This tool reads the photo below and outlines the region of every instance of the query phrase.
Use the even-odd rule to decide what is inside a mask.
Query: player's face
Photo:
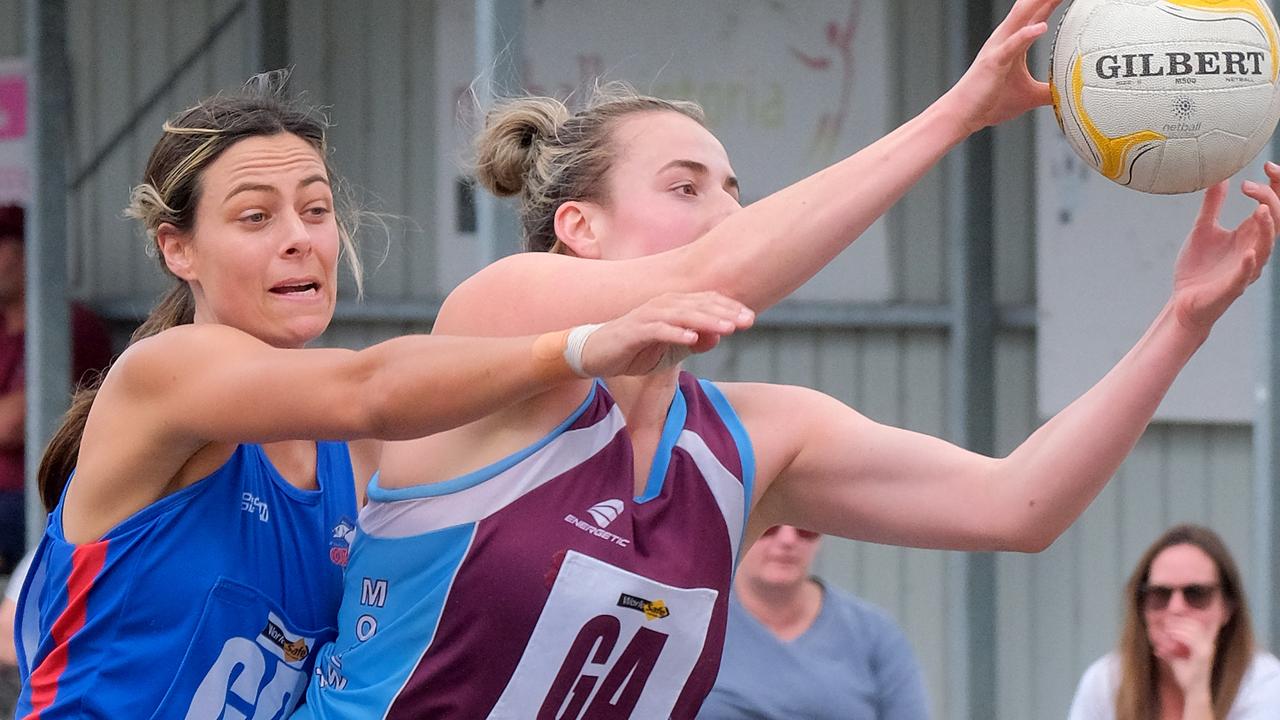
[[[1216,634],[1229,620],[1231,610],[1222,593],[1218,569],[1212,558],[1197,546],[1179,543],[1160,552],[1152,562],[1142,600],[1143,613],[1150,642],[1158,654],[1176,643],[1177,628],[1179,623],[1193,622],[1206,632]]]
[[[197,301],[197,322],[218,322],[236,327],[278,347],[300,347],[321,334],[331,320],[336,300],[336,262],[339,244],[333,197],[324,163],[312,145],[292,134],[246,138],[227,149],[203,173],[195,226],[187,243],[190,255],[190,282]]]
[[[779,525],[768,529],[751,547],[741,561],[738,572],[744,581],[771,586],[795,586],[806,582],[810,575],[810,568],[820,545],[820,536],[816,533],[786,525]]]
[[[621,120],[613,130],[615,160],[608,176],[609,198],[600,221],[599,231],[601,254],[605,259],[624,259],[649,255],[682,246],[696,239],[741,207],[737,181],[724,148],[708,130],[693,120],[676,112],[654,111],[633,114]]]

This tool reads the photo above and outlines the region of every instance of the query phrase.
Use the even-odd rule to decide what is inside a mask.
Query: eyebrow
[[[237,194],[244,192],[260,191],[261,192],[278,193],[277,187],[271,185],[256,183],[242,183],[231,190],[224,199],[225,202]],[[314,174],[303,179],[298,183],[298,187],[302,188],[318,182],[328,185],[330,180],[322,174]]]
[[[669,162],[659,169],[659,174],[673,167],[677,167],[686,169],[700,175],[710,175],[709,167],[700,162],[687,159],[677,159]],[[740,184],[738,178],[731,174],[725,181],[726,186],[740,193]]]

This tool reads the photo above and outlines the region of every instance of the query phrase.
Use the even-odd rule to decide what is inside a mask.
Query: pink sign
[[[23,76],[13,75],[0,76],[0,140],[11,140],[22,138],[26,132],[26,95],[27,85],[26,80]]]

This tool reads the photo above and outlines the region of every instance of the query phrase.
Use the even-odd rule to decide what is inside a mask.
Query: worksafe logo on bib
[[[625,593],[622,593],[617,603],[618,607],[633,609],[642,612],[648,620],[662,619],[670,616],[670,611],[663,600],[650,600]]]
[[[286,662],[296,663],[306,658],[309,652],[305,637],[292,637],[276,622],[274,617],[268,617],[265,628],[260,632],[260,637],[264,638],[280,649]]]

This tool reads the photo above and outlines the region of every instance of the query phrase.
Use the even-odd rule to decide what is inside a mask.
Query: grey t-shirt
[[[904,635],[883,610],[836,589],[824,587],[823,605],[811,628],[792,641],[781,641],[731,597],[726,640],[718,678],[698,716],[699,720],[804,719],[809,720],[927,720],[928,705],[918,664]]]

